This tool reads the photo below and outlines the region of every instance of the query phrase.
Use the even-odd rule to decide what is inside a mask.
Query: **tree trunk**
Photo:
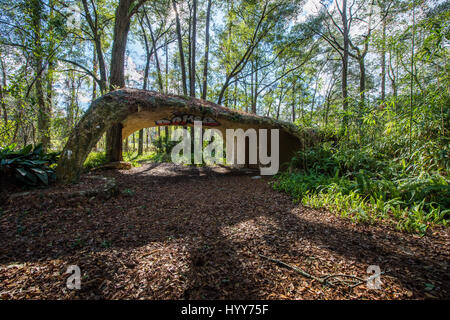
[[[122,123],[117,123],[112,126],[107,132],[106,137],[106,157],[110,162],[121,161],[123,160],[122,155]]]
[[[197,0],[193,0],[193,7],[192,28],[192,37],[190,43],[192,47],[190,56],[191,58],[190,69],[191,67],[190,78],[190,95],[191,97],[195,97],[195,80],[196,70],[195,66],[196,54],[196,35],[197,13]]]
[[[205,43],[205,58],[204,62],[203,79],[203,84],[202,99],[206,100],[207,94],[207,82],[208,68],[209,52],[210,24],[210,20],[211,4],[211,0],[208,0],[207,5],[206,22]]]
[[[359,108],[359,112],[357,122],[358,120],[358,127],[359,135],[362,136],[363,132],[362,128],[364,112],[365,102],[366,79],[365,70],[365,59],[364,54],[363,56],[359,58],[358,62],[359,62],[360,75],[359,84],[359,93],[360,97]]]
[[[134,0],[120,0],[115,13],[114,37],[111,56],[110,86],[110,91],[125,86],[124,70],[125,58],[125,53],[128,34],[130,27],[130,17],[129,15],[130,7]]]
[[[258,62],[256,58],[255,63],[254,71],[255,75],[255,81],[253,87],[252,85],[253,89],[252,100],[251,113],[256,114],[257,110],[256,109],[257,105],[258,93]],[[253,62],[252,65],[253,67]]]
[[[54,79],[53,75],[54,75],[55,64],[53,60],[50,60],[48,64],[47,73],[47,108],[48,116],[51,117],[53,109],[52,107],[53,105],[53,87]]]
[[[107,92],[107,82],[106,67],[103,55],[103,52],[100,38],[97,38],[95,42],[95,46],[97,53],[97,58],[98,66],[100,73],[100,90],[103,95]]]
[[[130,21],[132,13],[136,11],[139,4],[143,4],[143,0],[133,8],[134,0],[120,0],[115,12],[115,20],[113,42],[111,57],[110,86],[110,90],[114,90],[125,86],[124,70],[125,58],[125,53],[128,34],[130,27]],[[107,132],[107,139],[106,153],[108,161],[112,162],[121,161],[122,159],[122,124],[115,122]]]
[[[1,84],[0,85],[0,98],[1,110],[3,118],[3,120],[6,126],[8,121],[8,117],[6,107],[5,100],[4,102],[3,88]]]
[[[158,86],[161,93],[165,92],[164,91],[162,76],[161,69],[158,56],[156,39],[155,39],[151,24],[147,14],[145,10],[144,9],[144,13],[146,20],[146,21],[149,27],[152,43],[152,45],[154,49],[155,59],[157,71],[158,82]]]
[[[69,72],[68,86],[70,89],[70,102],[68,106],[67,115],[67,121],[69,129],[68,133],[70,133],[70,130],[72,130],[74,126],[75,118],[76,96],[74,73],[73,71],[72,71]]]
[[[106,93],[107,89],[107,81],[106,68],[103,53],[101,39],[98,28],[97,14],[95,14],[95,20],[93,20],[89,10],[87,0],[82,0],[83,5],[86,19],[91,30],[93,35],[96,54],[97,54],[96,61],[100,70],[100,89],[102,94]],[[96,10],[95,6],[92,10]],[[96,69],[94,73],[96,75]]]
[[[221,105],[223,100],[223,98],[227,90],[229,83],[231,79],[227,74],[225,82],[220,91],[218,99],[217,104]],[[226,98],[226,104],[228,99],[229,98]]]
[[[178,44],[179,51],[180,61],[182,80],[183,93],[186,97],[187,95],[187,86],[186,73],[185,62],[183,46],[181,32],[181,26],[179,17],[176,5],[175,0],[172,0],[172,2],[173,8],[175,12],[176,24],[176,29]]]
[[[143,85],[143,90],[147,90],[148,83],[148,79],[150,64],[150,60],[151,54],[148,42],[147,34],[146,34],[142,18],[139,21],[143,35],[146,51],[146,63],[144,72]],[[143,151],[144,129],[140,129],[142,130],[139,130],[138,151],[138,155],[143,155]],[[147,132],[147,150],[148,148],[148,130]]]
[[[252,59],[250,66],[251,67],[250,82],[251,104],[251,109],[250,107],[251,113],[253,113],[254,97],[255,86],[254,83],[254,63]]]
[[[413,116],[414,94],[413,96],[414,90],[414,80],[413,82],[414,74],[414,68],[415,40],[415,24],[416,22],[415,17],[416,19],[415,12],[415,5],[413,2],[413,20],[412,37],[411,58],[410,73],[411,71],[410,84],[410,106],[409,111],[410,115],[409,124],[409,150],[410,156],[412,153],[412,130]]]
[[[143,149],[144,133],[144,129],[140,129],[139,131],[138,142],[138,155],[142,155],[143,153]]]
[[[167,36],[165,36],[165,93],[168,94],[169,94],[169,62],[168,47],[168,43]]]
[[[296,117],[295,109],[296,97],[296,80],[294,80],[292,91],[292,122],[295,123]]]
[[[360,57],[359,62],[360,76],[359,83],[359,87],[360,101],[361,107],[364,107],[365,101],[366,80],[365,67],[365,59],[364,57]]]
[[[43,51],[40,32],[41,32],[42,6],[41,2],[38,0],[32,0],[31,7],[32,5],[32,20],[34,28],[34,54],[33,52],[34,60],[34,68],[36,80],[34,85],[38,108],[38,123],[39,141],[42,143],[44,152],[48,150],[50,143],[50,119],[47,108],[44,93],[42,77],[43,61]]]
[[[382,22],[382,40],[381,61],[381,99],[384,103],[385,98],[386,80],[386,18],[384,18]],[[384,10],[383,9],[382,14],[384,14]]]
[[[348,124],[348,117],[347,113],[348,109],[348,86],[347,82],[348,76],[348,68],[349,46],[349,34],[347,16],[347,0],[343,0],[342,12],[341,15],[343,27],[343,49],[342,61],[343,65],[342,72],[342,88],[343,110],[344,114],[341,129],[341,134],[347,134]]]
[[[277,110],[276,119],[279,120],[280,115],[280,111],[281,105],[284,95],[284,89],[283,87],[279,90],[281,90],[278,103]]]
[[[8,121],[8,115],[6,107],[5,96],[5,95],[3,91],[6,87],[7,84],[6,79],[6,73],[5,66],[3,61],[0,56],[0,65],[2,69],[2,82],[0,85],[0,102],[2,110],[3,115],[3,119],[6,125]]]
[[[93,73],[96,77],[97,76],[98,68],[97,56],[96,55],[95,49],[94,47],[93,58]],[[92,101],[96,99],[97,93],[97,83],[94,79],[93,81],[92,98],[91,97]]]

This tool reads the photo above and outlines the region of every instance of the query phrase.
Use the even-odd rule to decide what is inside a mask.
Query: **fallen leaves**
[[[76,191],[95,187],[97,180],[84,178],[79,184],[68,187],[56,186],[26,195],[24,201],[3,205],[0,220],[0,299],[412,299],[449,298],[450,281],[448,276],[449,240],[447,229],[438,230],[423,238],[398,232],[384,226],[355,225],[324,210],[314,210],[293,204],[289,196],[271,190],[267,178],[250,179],[255,174],[216,168],[178,166],[167,164],[149,164],[132,170],[104,172],[108,177],[115,178],[120,193],[108,199],[77,196],[69,199],[46,197],[47,193]],[[371,290],[362,285],[356,288],[331,287],[260,258],[258,253],[273,257],[320,277],[330,274],[350,274],[366,279],[368,265],[379,265],[382,271],[391,270],[382,277],[382,290]],[[81,291],[66,289],[67,266],[77,264],[82,272]]]

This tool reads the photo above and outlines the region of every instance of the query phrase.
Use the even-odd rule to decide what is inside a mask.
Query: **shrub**
[[[20,183],[28,185],[37,185],[41,184],[48,185],[50,182],[55,180],[55,173],[53,168],[59,154],[57,153],[44,153],[43,151],[42,144],[36,145],[33,149],[33,145],[29,145],[18,151],[13,151],[17,145],[13,144],[1,149],[0,147],[0,175],[5,179],[10,179],[17,183]]]
[[[88,170],[101,166],[107,163],[106,155],[105,152],[90,152],[84,163],[84,168]]]
[[[333,147],[326,142],[319,146],[309,150],[300,151],[292,160],[290,167],[295,169],[293,173],[280,173],[272,183],[275,189],[290,194],[296,201],[308,206],[319,208],[325,207],[343,217],[349,218],[356,222],[390,221],[395,223],[398,228],[402,230],[424,234],[430,225],[435,224],[447,225],[450,215],[450,192],[449,179],[438,171],[419,170],[423,165],[416,162],[408,163],[403,159],[399,160],[385,154],[372,146],[357,147],[351,143]]]

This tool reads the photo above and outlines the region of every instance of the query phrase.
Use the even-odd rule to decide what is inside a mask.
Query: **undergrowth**
[[[330,143],[323,143],[318,147],[298,152],[291,162],[291,173],[285,172],[278,175],[273,182],[273,187],[277,190],[290,194],[296,201],[313,208],[326,208],[335,213],[356,222],[370,223],[381,222],[393,223],[400,230],[425,234],[429,227],[435,225],[447,226],[450,216],[450,191],[449,180],[446,175],[446,168],[437,170],[425,170],[426,166],[414,161],[395,159],[370,145],[365,147],[361,147],[347,143],[335,147]],[[429,162],[429,157],[422,157]],[[416,152],[413,157],[418,157]]]

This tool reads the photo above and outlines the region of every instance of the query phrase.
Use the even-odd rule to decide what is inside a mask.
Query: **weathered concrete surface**
[[[114,123],[123,123],[122,137],[125,138],[134,132],[143,128],[155,126],[155,121],[163,119],[171,119],[175,113],[180,114],[190,114],[204,118],[209,117],[220,123],[215,127],[224,133],[226,129],[232,129],[241,128],[245,131],[249,128],[260,129],[280,129],[280,163],[287,162],[300,147],[303,135],[296,126],[290,123],[269,118],[232,110],[204,100],[187,97],[161,94],[157,92],[123,88],[109,93],[95,100],[72,132],[60,158],[56,172],[59,180],[66,182],[76,181],[79,177],[86,157],[105,131]]]

